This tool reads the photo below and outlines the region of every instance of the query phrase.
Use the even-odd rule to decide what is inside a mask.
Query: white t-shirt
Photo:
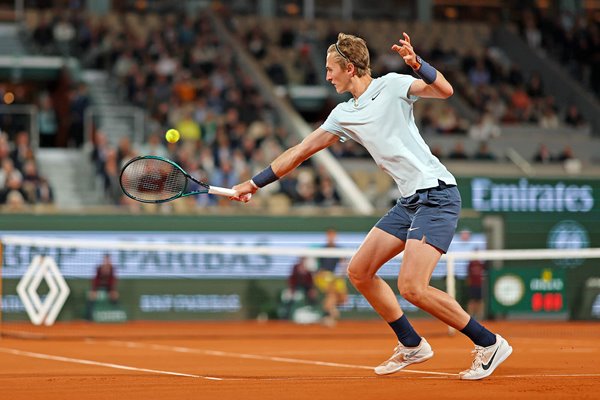
[[[412,196],[417,190],[439,186],[438,179],[448,184],[456,184],[455,178],[433,154],[422,138],[415,123],[413,112],[413,103],[419,98],[415,96],[408,96],[408,91],[415,78],[395,73],[390,73],[382,77],[374,79],[363,94],[354,103],[354,99],[338,104],[322,125],[321,128],[340,137],[342,141],[351,138],[365,147],[380,168],[389,174],[395,181],[402,197]]]

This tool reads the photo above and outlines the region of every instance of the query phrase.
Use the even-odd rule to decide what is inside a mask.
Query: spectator
[[[23,188],[22,179],[21,175],[13,173],[6,178],[6,182],[4,187],[0,188],[0,204],[7,204],[12,195],[13,199],[17,194],[21,196],[27,203],[31,202]]]
[[[540,118],[539,123],[540,127],[547,129],[557,129],[560,124],[558,116],[555,111],[553,107],[547,105],[544,106],[542,114]]]
[[[22,175],[20,171],[15,168],[13,160],[10,158],[5,158],[1,160],[2,164],[0,166],[0,189],[6,187],[7,183],[9,179],[12,175],[17,175],[19,179],[22,179]]]
[[[570,145],[566,145],[561,152],[557,155],[557,160],[561,162],[564,162],[568,160],[572,160],[576,159],[573,149]]]
[[[110,148],[106,155],[105,162],[103,168],[103,173],[105,194],[108,200],[113,204],[118,204],[122,195],[122,191],[119,184],[120,168],[118,163],[117,152],[114,148]]]
[[[37,199],[38,203],[43,204],[52,204],[54,201],[54,196],[52,188],[46,178],[40,175],[37,185]]]
[[[290,276],[288,278],[288,287],[282,291],[281,298],[281,303],[279,313],[279,317],[286,319],[292,319],[296,320],[295,315],[295,310],[307,306],[314,307],[317,303],[318,297],[318,293],[314,283],[312,272],[307,268],[307,258],[301,257],[293,266]]]
[[[468,136],[472,139],[482,141],[488,140],[492,138],[496,138],[500,136],[500,128],[491,113],[486,112],[479,115],[478,122],[470,126],[468,132]]]
[[[542,40],[542,35],[539,29],[538,29],[534,15],[530,10],[526,10],[524,13],[522,33],[525,36],[527,44],[534,50],[541,50]]]
[[[49,16],[43,15],[39,23],[36,27],[33,32],[33,40],[43,53],[47,54],[51,53],[52,47],[54,42],[54,38]]]
[[[464,144],[460,141],[457,141],[454,146],[448,157],[451,160],[465,160],[469,158],[464,148]]]
[[[37,170],[37,166],[33,160],[30,160],[25,163],[23,171],[23,181],[22,186],[23,190],[27,195],[26,197],[31,200],[32,203],[38,203],[40,199],[40,195],[39,190],[41,180]]]
[[[102,291],[106,292],[108,299],[112,302],[117,302],[119,298],[119,293],[117,289],[117,279],[115,269],[109,254],[104,254],[102,263],[96,268],[96,273],[92,283],[91,289],[88,295],[88,299],[92,302],[95,302],[99,297],[99,292]]]
[[[542,99],[544,96],[544,91],[543,84],[540,73],[536,71],[534,71],[531,76],[527,84],[527,93],[530,98],[535,99]]]
[[[323,175],[319,180],[317,193],[316,200],[317,204],[323,207],[329,207],[336,206],[340,205],[341,199],[336,189],[332,179],[329,175]]]
[[[482,320],[484,316],[483,299],[483,280],[485,269],[485,264],[480,260],[471,260],[468,265],[467,283],[469,300],[468,298],[467,311],[470,315],[478,320]]]
[[[575,104],[571,104],[568,108],[564,119],[564,123],[568,126],[575,128],[583,128],[586,124],[585,120],[579,111],[579,110]]]
[[[58,124],[56,112],[55,112],[52,101],[49,95],[43,94],[40,100],[40,109],[38,115],[40,139],[40,147],[55,147],[58,130]]]
[[[492,161],[496,160],[496,157],[492,152],[487,142],[480,142],[478,149],[474,155],[473,157],[475,160],[486,161]]]
[[[231,158],[223,158],[221,161],[220,168],[214,171],[212,176],[211,181],[215,186],[226,187],[228,188],[233,186],[239,181],[240,177],[233,167],[232,160]],[[225,206],[230,206],[231,202],[227,199],[223,197],[219,197],[220,205]]]
[[[29,133],[26,131],[19,131],[16,136],[13,150],[10,153],[10,158],[12,159],[15,169],[22,170],[24,165],[27,161],[34,158],[32,149],[30,145]]]
[[[168,158],[169,154],[166,148],[162,142],[163,139],[161,135],[157,133],[152,133],[148,138],[139,148],[138,153],[141,155],[153,155]]]
[[[70,55],[72,50],[71,47],[73,45],[76,34],[74,27],[71,23],[66,16],[61,16],[58,21],[54,24],[52,33],[55,42],[62,55],[66,56]]]
[[[111,149],[106,136],[102,131],[96,131],[93,140],[93,149],[91,154],[91,158],[95,165],[97,174],[103,177],[104,173],[104,168],[107,154]]]
[[[90,103],[87,85],[80,83],[75,89],[70,92],[70,114],[71,118],[69,130],[70,144],[76,147],[80,147],[84,141],[84,122],[85,112]]]
[[[268,43],[268,39],[266,35],[259,26],[256,26],[247,34],[246,39],[247,47],[250,52],[256,59],[260,60],[264,58],[267,53]]]
[[[7,211],[17,212],[21,212],[25,211],[27,207],[25,199],[22,194],[18,191],[12,191],[7,194],[6,203],[5,203]]]
[[[307,170],[301,170],[298,175],[297,180],[296,190],[297,196],[294,200],[297,205],[308,205],[312,206],[316,205],[317,188],[316,187],[315,179],[312,173]]]
[[[116,151],[116,164],[119,169],[122,166],[136,155],[132,147],[130,138],[127,136],[122,136],[119,140]]]
[[[475,66],[469,70],[469,80],[471,85],[477,88],[483,86],[490,84],[491,80],[491,76],[490,72],[487,68],[484,59],[480,58],[476,62]]]
[[[537,152],[534,156],[533,161],[537,163],[541,163],[546,164],[550,163],[554,161],[554,157],[551,154],[548,148],[545,144],[540,144],[540,145]]]
[[[435,144],[431,149],[432,154],[440,160],[444,158],[445,156],[441,145],[437,144]]]
[[[270,63],[266,66],[266,72],[269,77],[275,85],[280,85],[284,86],[288,84],[288,79],[287,74],[278,54],[279,53],[275,53],[275,54],[272,58]]]
[[[284,49],[288,49],[293,47],[296,41],[296,34],[295,30],[291,24],[289,25],[284,25],[280,31],[279,42],[279,46]]]
[[[314,304],[317,299],[317,293],[313,278],[313,274],[307,267],[307,262],[306,258],[302,257],[298,261],[292,268],[292,272],[288,279],[288,286],[291,293],[301,292],[309,303]]]
[[[530,121],[532,103],[530,98],[522,84],[519,84],[514,90],[511,97],[511,106],[517,120],[518,121]]]
[[[465,132],[461,126],[461,122],[459,118],[454,109],[448,106],[443,106],[437,117],[435,121],[436,130],[440,133],[445,134]]]
[[[94,309],[98,302],[107,300],[113,304],[117,304],[119,297],[119,293],[117,289],[117,279],[115,269],[110,254],[104,254],[103,259],[101,264],[97,266],[94,278],[92,279],[91,288],[88,294],[85,312],[87,320],[93,320]]]
[[[319,259],[319,266],[315,278],[315,284],[324,297],[323,302],[323,306],[324,316],[322,322],[327,326],[334,326],[340,318],[340,314],[338,307],[347,301],[347,288],[345,278],[337,274],[337,270],[340,265],[342,260],[336,256],[329,258],[323,258]],[[339,248],[336,242],[337,234],[335,229],[331,228],[327,230],[327,241],[324,248]]]

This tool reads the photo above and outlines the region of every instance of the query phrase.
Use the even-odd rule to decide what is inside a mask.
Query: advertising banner
[[[565,270],[561,268],[554,268],[510,267],[511,268],[494,269],[490,270],[489,278],[490,288],[490,310],[493,315],[512,317],[521,316],[543,318],[568,318],[569,314],[566,295],[567,281]]]

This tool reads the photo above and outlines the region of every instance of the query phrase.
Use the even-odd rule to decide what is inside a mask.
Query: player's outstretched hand
[[[258,190],[249,182],[251,181],[247,181],[240,184],[234,186],[232,189],[236,191],[236,195],[230,197],[230,200],[234,200],[246,203],[251,200],[252,195]]]
[[[417,56],[411,44],[409,35],[405,32],[403,32],[404,39],[399,40],[400,45],[394,44],[391,49],[399,54],[403,59],[407,65],[414,69],[417,69],[421,66],[417,60]]]

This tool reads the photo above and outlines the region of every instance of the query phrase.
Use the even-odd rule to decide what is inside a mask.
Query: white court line
[[[210,380],[223,380],[219,378],[189,374],[168,371],[156,370],[152,369],[133,367],[124,365],[81,359],[45,354],[0,347],[0,352],[21,356],[33,358],[64,362],[88,365],[106,367],[110,368],[150,373],[168,375],[185,377],[200,378]]]
[[[172,346],[125,341],[108,341],[109,344],[134,348],[149,348],[155,350],[169,351],[173,352],[184,353],[200,354],[221,357],[227,357],[243,359],[249,359],[299,364],[324,366],[344,368],[374,370],[372,366],[367,366],[329,362],[289,358],[285,357],[267,356],[251,354],[226,352],[220,351],[196,349],[178,346]],[[458,376],[458,374],[429,371],[407,370],[404,369],[399,372],[419,374],[451,376]]]
[[[528,378],[533,377],[548,378],[552,378],[557,377],[555,378],[572,377],[600,377],[600,373],[596,374],[587,374],[538,374],[528,375],[524,374],[516,375],[499,375],[494,377],[501,378]]]
[[[372,370],[374,368],[369,366],[335,363],[279,357],[264,356],[249,354],[197,349],[179,346],[172,346],[126,341],[110,341],[107,343],[118,346],[123,346],[131,348],[148,348],[156,350],[208,355],[215,356],[273,361],[302,364],[313,365]],[[600,377],[600,374],[534,374],[504,375],[494,374],[492,378],[555,378]],[[434,376],[429,376],[415,377],[421,379],[446,379],[449,377],[459,376],[459,374],[428,371],[408,370],[404,369],[399,371],[400,372],[429,375],[436,375]],[[295,380],[303,378],[288,378],[267,377],[263,378],[224,378],[224,380]],[[381,379],[381,377],[372,376],[367,378]],[[345,377],[346,380],[352,377]]]

